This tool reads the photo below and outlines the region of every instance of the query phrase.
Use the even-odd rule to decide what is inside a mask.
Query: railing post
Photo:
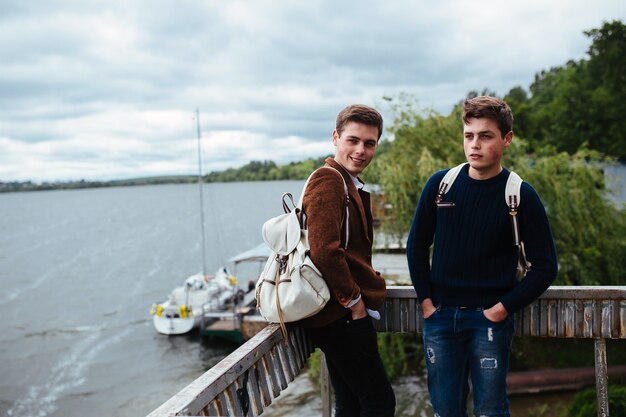
[[[321,388],[322,410],[322,417],[331,417],[331,406],[330,387],[330,383],[328,370],[325,355],[320,349],[320,382]]]
[[[596,382],[597,404],[597,417],[609,417],[608,390],[608,379],[606,353],[606,342],[604,338],[596,338],[594,343],[595,347],[595,366]]]

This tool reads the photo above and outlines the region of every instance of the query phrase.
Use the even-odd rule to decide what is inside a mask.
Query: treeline
[[[214,171],[202,177],[205,183],[213,182],[264,181],[279,180],[291,180],[306,179],[311,172],[316,168],[323,165],[327,157],[311,158],[298,162],[294,162],[284,165],[278,165],[272,161],[253,161],[240,168],[230,168],[223,171]],[[83,180],[63,182],[51,182],[35,183],[31,181],[19,182],[0,182],[0,192],[36,191],[109,187],[147,185],[194,183],[198,181],[197,176],[191,175],[184,176],[165,176],[106,181],[91,181]]]
[[[294,162],[284,165],[278,165],[272,161],[253,161],[240,168],[231,168],[218,172],[211,172],[204,177],[206,182],[224,182],[247,181],[293,180],[302,179],[306,179],[314,169],[323,165],[326,158],[331,155],[317,158],[310,158],[300,162]]]
[[[61,190],[66,190],[90,188],[97,188],[123,186],[148,185],[186,183],[197,181],[197,176],[165,176],[105,181],[88,181],[83,179],[75,181],[66,181],[35,183],[31,181],[19,182],[0,182],[0,193],[7,192],[32,191]]]

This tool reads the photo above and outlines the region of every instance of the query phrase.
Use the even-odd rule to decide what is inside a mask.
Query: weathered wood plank
[[[602,306],[602,332],[601,334],[603,338],[611,338],[613,333],[613,329],[614,327],[613,322],[614,304],[610,301],[603,301]]]
[[[301,346],[299,342],[300,337],[299,337],[302,330],[299,328],[295,327],[290,330],[290,336],[289,334],[290,340],[291,350],[293,357],[294,362],[298,370],[303,368],[307,359],[304,357],[304,353],[301,349]]]
[[[230,413],[228,415],[242,416],[245,415],[238,397],[236,383],[235,383],[228,386],[225,392],[227,398],[227,402]]]
[[[331,400],[330,396],[331,388],[329,375],[328,371],[326,358],[323,352],[320,352],[320,381],[321,389],[322,411],[322,417],[331,417],[332,412],[331,407]]]
[[[225,411],[221,405],[221,404],[218,399],[216,399],[209,404],[208,409],[208,415],[214,415],[218,416],[221,415],[225,415]]]
[[[291,362],[291,359],[288,353],[288,349],[282,341],[278,348],[278,352],[280,359],[280,364],[283,370],[283,372],[286,378],[288,383],[293,381],[295,377],[294,370],[293,366]]]
[[[596,384],[596,389],[598,409],[597,412],[598,417],[609,417],[608,394],[608,379],[606,355],[606,343],[604,339],[596,339],[595,344],[595,362]]]
[[[620,326],[619,337],[622,338],[626,338],[626,300],[622,300],[621,302],[620,300]]]
[[[270,405],[272,398],[272,394],[274,394],[274,397],[278,396],[279,391],[275,393],[271,392],[273,382],[272,381],[273,374],[269,367],[268,358],[265,356],[261,358],[259,371],[260,375],[260,379],[259,383],[263,405],[266,407]]]
[[[217,400],[219,413],[216,415],[225,416],[229,415],[228,400],[225,390],[218,395]]]
[[[260,374],[258,367],[258,362],[249,371],[251,375],[248,380],[247,388],[250,398],[250,403],[253,414],[253,416],[259,416],[263,411],[263,404],[261,396],[262,396],[259,381],[261,379]]]
[[[582,337],[589,338],[593,337],[594,321],[595,302],[587,300],[584,303],[583,311],[584,309],[583,318],[583,329]]]
[[[287,385],[288,385],[287,378],[284,371],[279,353],[279,349],[276,345],[271,352],[271,358],[270,365],[272,368],[276,377],[278,378],[279,384],[279,391],[286,389]],[[278,395],[276,393],[275,397]]]
[[[418,326],[418,313],[421,317],[421,311],[419,314],[417,311],[416,302],[414,301],[408,303],[408,315],[407,332],[417,332]]]

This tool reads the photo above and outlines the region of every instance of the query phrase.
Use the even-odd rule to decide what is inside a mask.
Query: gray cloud
[[[93,1],[42,0],[27,2],[4,2],[0,8],[0,181],[27,180],[103,179],[195,172],[193,110],[199,106],[205,141],[207,171],[246,164],[251,159],[272,159],[281,163],[332,152],[329,143],[336,113],[349,102],[381,104],[381,97],[410,92],[421,104],[446,114],[468,91],[488,88],[504,95],[512,86],[528,87],[537,71],[583,57],[590,42],[581,31],[601,26],[603,20],[625,19],[626,6],[611,0],[599,0],[591,7],[582,0],[546,2],[532,0],[461,2],[445,0],[434,3],[403,0],[389,2],[273,1]]]

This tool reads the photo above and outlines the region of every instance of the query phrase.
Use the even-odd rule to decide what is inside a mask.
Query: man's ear
[[[510,146],[511,143],[514,135],[512,130],[506,134],[504,138],[505,146],[506,147]]]
[[[332,134],[333,142],[334,146],[337,146],[338,144],[339,139],[339,135],[336,129],[334,129]]]

